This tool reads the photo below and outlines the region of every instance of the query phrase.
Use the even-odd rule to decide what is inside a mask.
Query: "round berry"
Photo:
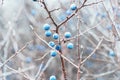
[[[101,16],[101,18],[106,18],[107,14],[106,13],[102,13]]]
[[[53,39],[58,39],[59,37],[60,36],[56,33],[53,34]]]
[[[72,10],[76,10],[77,9],[77,5],[73,3],[72,5],[71,3],[70,9]]]
[[[66,19],[66,15],[63,14],[59,16],[59,20],[62,21]]]
[[[61,48],[61,46],[60,45],[56,45],[55,48],[56,50],[60,50]]]
[[[55,78],[57,77],[53,75],[51,76],[50,76],[49,80],[58,80]]]
[[[52,48],[53,47],[55,46],[55,43],[52,41],[50,41],[49,44]]]
[[[44,30],[49,30],[51,26],[48,24],[44,24],[43,27]]]
[[[46,49],[45,46],[41,45],[37,44],[39,45],[35,45],[36,50],[40,51],[44,51]]]
[[[72,11],[71,13],[71,10],[67,10],[66,13],[67,15],[71,15]]]
[[[99,12],[96,12],[96,15],[97,17],[101,15],[100,14]]]
[[[120,24],[116,24],[115,27],[118,29],[120,29]]]
[[[64,36],[66,37],[64,38],[70,38],[71,37],[71,33],[69,32],[65,32]]]
[[[32,62],[32,58],[30,57],[26,57],[25,62],[28,63]]]
[[[73,49],[74,47],[73,43],[68,43],[67,46],[68,49]]]
[[[115,55],[114,51],[109,51],[109,56],[110,56],[114,57]]]
[[[35,46],[34,45],[30,45],[29,44],[28,49],[31,51],[35,50]]]
[[[109,24],[106,28],[109,30],[112,30],[112,26],[110,25]]]
[[[32,1],[36,1],[38,0],[34,0]]]
[[[54,57],[57,55],[57,52],[53,50],[53,51],[50,52],[50,54],[53,58]]]
[[[52,32],[50,31],[46,31],[45,33],[46,37],[50,37],[52,34]]]
[[[34,17],[36,14],[36,10],[32,9],[31,12],[31,13]]]

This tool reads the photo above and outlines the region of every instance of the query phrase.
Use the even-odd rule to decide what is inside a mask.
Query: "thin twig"
[[[56,8],[58,9],[54,9],[49,12],[53,12],[57,10],[60,10],[62,8]]]
[[[47,53],[45,53],[41,58],[34,60],[36,61],[40,61],[44,59],[49,53],[48,51]]]
[[[43,69],[42,70],[39,74],[39,76],[35,79],[38,80],[42,80],[42,78],[41,78],[44,72],[49,66],[53,59],[53,57],[51,57],[47,62]]]
[[[120,68],[117,68],[111,71],[106,72],[99,74],[94,75],[92,76],[96,78],[108,75],[114,73],[119,70],[120,70]]]
[[[19,53],[23,51],[32,41],[27,42],[20,50],[19,50],[13,55],[6,60],[1,66],[0,64],[0,69],[9,61],[13,58]]]
[[[98,4],[104,1],[97,1],[99,2],[90,3],[83,6],[90,6],[96,4]]]
[[[27,76],[23,74],[22,73],[22,72],[26,72],[27,71],[35,68],[35,66],[31,66],[28,68],[23,69],[19,70],[16,70],[6,65],[4,66],[6,67],[11,70],[12,70],[12,71],[1,74],[0,77],[7,76],[13,74],[19,74],[27,79],[32,80],[34,80],[32,78]]]
[[[102,39],[101,39],[96,47],[91,54],[84,59],[81,63],[82,64],[88,60],[96,51],[100,46],[101,45],[104,38],[102,36]]]
[[[80,50],[81,52],[80,45],[81,47],[80,41],[80,37],[78,35],[77,39],[78,49],[77,47],[78,53],[78,65],[77,76],[77,80],[80,80],[80,72],[81,64],[81,60],[80,53],[81,55]],[[77,35],[81,34],[80,33],[80,26],[79,28],[80,20],[80,16],[78,14],[78,18],[77,29]]]
[[[37,80],[38,79],[43,67],[43,61],[40,66],[38,71],[35,76],[35,80]]]

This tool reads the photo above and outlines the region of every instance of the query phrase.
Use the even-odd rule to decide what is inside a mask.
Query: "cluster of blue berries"
[[[45,31],[45,36],[48,37],[52,36],[52,32],[50,31],[50,27],[52,27],[48,24],[44,24],[43,28]],[[56,33],[53,34],[53,39],[57,40],[59,37],[60,36]]]
[[[49,24],[45,24],[44,23],[43,28],[45,31],[45,36],[48,37],[52,36],[52,38],[56,40],[59,39],[59,35],[56,33],[52,34],[52,32],[50,30],[51,26]],[[53,47],[57,50],[61,50],[61,46],[60,45],[56,45],[55,42],[51,41],[49,42],[49,46]],[[65,32],[64,37],[66,38],[70,38],[71,37],[71,33],[69,32]],[[54,50],[53,49],[50,53],[51,56],[54,57],[57,55],[57,52]],[[68,49],[73,49],[74,47],[73,43],[68,43],[67,46]]]
[[[50,32],[50,27],[52,27],[48,24],[44,24],[43,28],[45,31],[45,36],[48,37],[52,36],[54,38],[53,39],[57,40],[59,37],[60,36],[56,33],[53,34],[53,36],[51,30]],[[56,50],[60,50],[61,48],[61,46],[60,45],[56,45],[55,42],[51,41],[49,42],[49,46],[54,47],[55,47]],[[55,50],[52,50],[50,53],[51,56],[54,57],[58,54],[57,53]],[[50,76],[49,80],[58,80],[55,78],[57,77],[53,75],[51,76]]]
[[[45,31],[45,33],[46,37],[50,37],[52,34],[51,30],[50,32],[50,27],[52,27],[48,24],[44,24],[43,28]]]
[[[65,32],[64,36],[66,37],[64,38],[70,38],[71,37],[71,33],[69,32]],[[67,46],[68,49],[73,49],[74,47],[73,43],[68,43]]]
[[[59,35],[56,33],[52,34],[52,32],[50,30],[51,26],[49,24],[45,24],[44,23],[43,28],[45,31],[45,36],[48,37],[52,36],[54,40],[55,38],[55,40],[59,39]],[[49,44],[49,46],[54,47],[55,47],[56,50],[60,50],[61,48],[61,46],[60,45],[56,45],[53,41],[50,41]],[[55,50],[52,50],[50,53],[51,56],[54,57],[58,54],[57,53]]]
[[[45,24],[44,23],[43,28],[45,31],[45,36],[48,37],[52,36],[54,40],[55,38],[55,40],[59,39],[59,34],[55,33],[53,35],[52,32],[50,30],[51,26],[49,24]],[[55,51],[57,50],[61,50],[61,46],[60,45],[56,45],[55,42],[51,41],[49,42],[49,46],[54,47],[56,50],[55,50],[52,50],[50,53],[51,56],[54,57],[57,55],[57,51]],[[73,11],[77,9],[77,8],[76,4],[71,4],[70,8],[71,9],[66,12],[66,13],[70,15],[71,13],[71,11]],[[70,38],[71,37],[71,33],[69,32],[65,32],[64,37],[66,38]],[[73,43],[68,43],[67,46],[68,49],[73,49],[74,47]],[[51,76],[50,76],[49,80],[58,80],[55,78],[57,77],[53,75]],[[38,0],[34,0],[32,1],[36,1]]]
[[[53,37],[53,39],[57,40],[58,38],[59,40],[59,35],[56,33],[53,34],[53,36],[51,30],[50,32],[50,27],[52,27],[48,24],[44,24],[43,28],[45,31],[45,36],[48,37],[52,36]],[[55,42],[51,41],[49,42],[49,46],[54,47],[55,47],[56,50],[60,50],[61,48],[61,46],[59,45],[55,45]],[[70,15],[71,13],[71,11],[70,10],[74,11],[74,10],[78,9],[77,8],[76,4],[71,4],[70,8],[71,9],[67,11],[66,13]],[[71,37],[71,33],[69,32],[65,32],[64,37],[66,38],[70,38]],[[52,50],[50,53],[51,56],[54,57],[58,54],[57,53],[55,50]],[[67,46],[68,49],[73,49],[74,47],[73,43],[68,43]],[[50,76],[49,80],[58,80],[55,78],[57,77],[53,75],[51,76]]]

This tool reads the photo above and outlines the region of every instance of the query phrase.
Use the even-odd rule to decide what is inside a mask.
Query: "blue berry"
[[[60,20],[61,21],[62,21],[66,19],[66,15],[62,14],[62,16],[61,14],[59,18]]]
[[[106,18],[107,16],[107,14],[106,13],[102,13],[101,16],[101,18]]]
[[[50,76],[49,80],[58,80],[55,78],[57,77],[53,75],[51,76]]]
[[[32,62],[32,58],[30,57],[26,57],[25,62],[28,63]]]
[[[60,50],[61,48],[61,46],[60,45],[56,45],[55,48],[56,50]]]
[[[53,50],[53,51],[50,52],[50,54],[53,58],[54,57],[57,55],[57,52]]]
[[[56,33],[53,34],[53,39],[58,39],[59,37],[60,36]]]
[[[32,1],[36,1],[38,0],[34,0]]]
[[[36,14],[36,10],[32,9],[31,12],[31,13],[34,17]]]
[[[50,37],[52,34],[52,32],[50,31],[46,31],[45,33],[46,37]]]
[[[51,26],[48,24],[44,24],[43,27],[44,30],[49,30]]]
[[[117,9],[116,7],[112,7],[112,9],[114,12],[118,10]]]
[[[114,57],[115,55],[114,51],[109,51],[109,56],[110,56]]]
[[[34,45],[29,45],[28,48],[30,51],[36,50],[35,49]]]
[[[107,28],[109,30],[113,29],[112,28],[112,25],[108,25]]]
[[[71,13],[71,10],[67,10],[66,13],[67,15],[71,15],[72,11]]]
[[[46,49],[45,46],[41,45],[35,45],[35,48],[39,51],[44,51]]]
[[[69,32],[65,32],[64,36],[66,37],[64,38],[70,38],[71,37],[71,33]]]
[[[92,68],[93,66],[93,62],[91,61],[86,61],[85,64],[88,68]]]
[[[73,49],[74,47],[73,43],[68,43],[67,46],[68,49]]]
[[[116,15],[119,19],[120,16],[120,12],[117,12]]]
[[[71,4],[70,9],[72,10],[76,10],[77,9],[77,5],[75,4]]]
[[[52,48],[53,47],[55,46],[55,43],[52,41],[50,41],[49,44]]]
[[[96,16],[100,16],[100,13],[98,12],[97,11]]]
[[[120,29],[120,24],[116,24],[115,27],[118,29]]]

